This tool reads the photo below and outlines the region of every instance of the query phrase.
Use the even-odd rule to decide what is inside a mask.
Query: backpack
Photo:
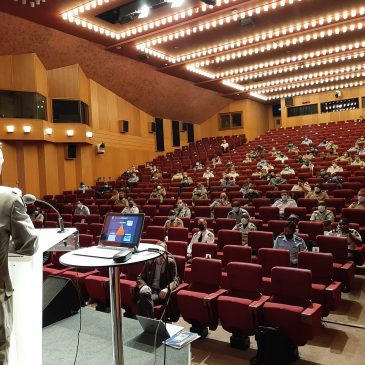
[[[259,326],[256,334],[257,348],[257,356],[250,360],[252,365],[288,365],[289,363],[299,358],[297,346],[293,345],[289,338],[288,338],[276,327],[271,327]]]

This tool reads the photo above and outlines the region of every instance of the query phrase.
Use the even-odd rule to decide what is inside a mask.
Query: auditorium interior
[[[176,260],[181,281],[180,286],[171,293],[170,307],[155,306],[155,318],[164,315],[187,329],[199,327],[202,338],[191,344],[191,363],[195,365],[249,364],[257,349],[255,334],[261,325],[278,326],[299,349],[298,365],[331,365],[338,361],[348,365],[364,364],[365,355],[365,201],[365,159],[365,3],[355,0],[0,0],[0,139],[5,160],[0,179],[1,185],[17,188],[55,206],[62,216],[66,228],[77,227],[81,248],[98,244],[107,212],[123,212],[126,199],[117,205],[115,195],[120,190],[145,216],[141,242],[155,243],[166,241],[168,251]],[[81,290],[85,308],[109,313],[110,307],[108,271],[99,268],[77,270],[61,265],[59,252],[53,252],[43,267],[44,281],[50,276],[66,277]],[[291,267],[289,253],[272,247],[293,213],[297,218],[297,235],[310,247],[319,247],[319,252],[300,253],[296,269]],[[136,316],[136,279],[144,264],[124,265],[120,276],[121,304],[125,317]],[[247,211],[257,230],[248,233],[248,242],[243,246],[241,232],[232,230],[238,221],[227,217],[232,206],[211,206],[223,194]],[[293,188],[304,181],[312,192],[318,185],[326,195],[324,201],[334,217],[329,226],[311,219],[320,199],[307,197],[306,189]],[[36,228],[58,228],[58,217],[51,208],[35,203],[26,206]],[[192,263],[187,256],[187,246],[197,232],[199,218],[204,218],[215,239],[214,244],[196,243]],[[349,248],[347,238],[326,235],[344,218],[348,219],[350,228],[358,233],[362,242]],[[182,218],[184,228],[164,228],[179,199],[191,210],[191,216]],[[295,206],[282,213],[271,205],[282,196],[284,190],[295,199]],[[88,207],[90,215],[74,214],[77,201]],[[205,185],[206,193],[202,199],[193,194],[199,183]],[[192,179],[185,185],[173,175],[184,172]],[[252,200],[243,191],[247,184],[258,194]],[[39,206],[45,219],[34,219]],[[213,172],[212,178],[203,177],[207,167]],[[276,185],[271,181],[280,176],[285,180]],[[338,173],[329,172],[335,160]],[[157,187],[164,193],[153,197]],[[223,181],[234,173],[231,183]]]

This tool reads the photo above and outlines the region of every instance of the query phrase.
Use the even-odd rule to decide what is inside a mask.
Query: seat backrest
[[[225,245],[223,248],[223,261],[222,263],[225,268],[227,267],[228,263],[233,262],[242,262],[251,263],[252,250],[251,247],[247,246],[237,245]]]
[[[310,240],[315,241],[317,236],[319,235],[323,235],[324,233],[324,226],[323,222],[314,222],[300,221],[298,225],[299,231],[300,233],[304,233],[308,234]]]
[[[269,220],[267,229],[268,231],[273,233],[275,237],[282,233],[285,225],[289,222],[285,220]]]
[[[152,222],[154,226],[164,226],[165,222],[169,219],[168,218],[167,216],[154,216],[153,218],[153,222]]]
[[[218,238],[217,242],[218,246],[218,250],[221,251],[223,250],[224,246],[229,245],[237,245],[241,246],[242,244],[242,235],[240,231],[235,231],[223,229],[222,229],[218,231]]]
[[[317,207],[318,205],[318,201],[319,200],[315,199],[299,198],[297,202],[298,206],[300,207],[304,207],[306,208],[308,213],[311,213],[313,207]]]
[[[279,208],[277,207],[273,207],[265,206],[259,208],[259,217],[266,223],[270,220],[279,220],[280,218]]]
[[[215,219],[222,218],[227,218],[228,213],[232,210],[232,207],[230,206],[220,206],[218,207],[214,207],[214,215]]]
[[[146,232],[145,238],[156,239],[163,241],[165,237],[165,231],[164,227],[160,226],[151,226],[151,225],[147,227]]]
[[[92,245],[93,240],[93,236],[88,234],[79,234],[79,246],[82,247],[88,247]]]
[[[236,221],[235,219],[227,218],[216,218],[216,222],[215,229],[217,233],[220,229],[230,230],[236,225]]]
[[[273,246],[273,240],[274,240],[272,232],[258,231],[252,231],[248,232],[248,244],[253,250],[257,250],[260,248],[272,248]]]
[[[312,282],[320,284],[327,285],[331,283],[333,278],[333,257],[331,253],[317,252],[303,251],[298,253],[298,268],[307,269],[312,272]]]
[[[197,242],[192,244],[192,257],[201,257],[205,258],[207,254],[210,254],[212,259],[217,257],[217,245],[213,243],[212,244],[208,243],[201,243]]]
[[[188,235],[189,233],[188,228],[180,227],[172,227],[168,229],[168,236],[169,240],[176,241],[181,241],[188,242]]]
[[[270,300],[272,302],[285,304],[304,307],[304,308],[309,306],[311,302],[312,276],[311,271],[303,269],[284,267],[273,267],[271,273],[271,280],[272,292],[273,294]]]
[[[328,198],[324,200],[326,201],[327,207],[332,207],[336,208],[336,212],[339,213],[341,213],[342,208],[344,208],[346,204],[346,199],[344,198]]]
[[[306,220],[307,208],[305,207],[288,207],[284,209],[284,216],[286,219],[292,214],[296,214],[299,218],[299,220]]]
[[[365,209],[357,209],[349,208],[346,208],[342,209],[342,218],[348,218],[350,222],[355,223],[357,223],[362,226],[365,226]]]
[[[261,295],[262,269],[261,265],[249,263],[234,262],[230,262],[227,266],[227,287],[229,291],[227,295],[243,298],[247,298],[253,300],[258,299]]]
[[[220,260],[214,259],[197,258],[193,258],[191,268],[191,281],[190,290],[197,291],[207,293],[211,293],[219,289],[221,281],[221,273],[222,265]]]
[[[272,268],[277,266],[286,267],[290,267],[290,257],[289,250],[282,249],[266,248],[259,248],[258,252],[259,263],[262,265],[263,272],[263,276],[270,277]]]
[[[210,218],[211,216],[211,211],[209,206],[195,206],[194,210],[195,214],[195,217],[203,217]]]
[[[331,253],[333,257],[333,262],[343,264],[347,262],[348,248],[347,239],[343,237],[328,236],[322,235],[318,235],[316,241],[316,242],[320,249],[320,252]]]
[[[186,259],[187,255],[187,246],[188,246],[187,242],[181,241],[168,240],[166,243],[168,252],[175,256],[175,255],[180,256],[184,256]]]

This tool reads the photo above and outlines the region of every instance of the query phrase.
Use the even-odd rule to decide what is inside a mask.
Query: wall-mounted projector
[[[97,154],[104,154],[105,152],[105,144],[103,143],[98,144],[96,146],[96,150]]]
[[[340,98],[342,96],[342,92],[340,90],[336,90],[335,92],[335,96],[336,98]]]

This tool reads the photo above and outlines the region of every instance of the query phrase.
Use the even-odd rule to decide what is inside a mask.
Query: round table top
[[[147,261],[156,258],[161,255],[159,252],[147,251],[138,253],[134,253],[128,261],[121,263],[114,262],[113,259],[102,258],[96,257],[87,256],[83,256],[75,254],[76,251],[83,250],[84,248],[77,250],[68,252],[60,257],[60,263],[67,266],[82,267],[108,267],[126,265]],[[152,248],[156,249],[156,247],[162,251],[165,249],[161,246],[156,246],[155,244],[150,244],[140,243],[138,247],[138,251],[143,251]]]

